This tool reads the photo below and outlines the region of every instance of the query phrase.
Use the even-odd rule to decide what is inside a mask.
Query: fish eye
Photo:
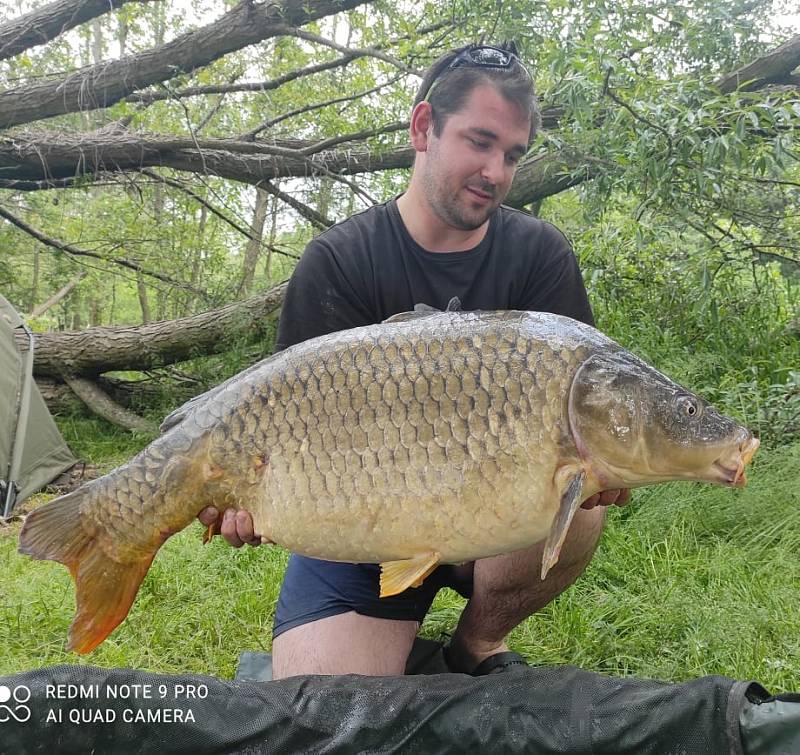
[[[683,396],[679,401],[678,409],[683,415],[694,418],[701,414],[701,405],[695,400],[687,396]]]

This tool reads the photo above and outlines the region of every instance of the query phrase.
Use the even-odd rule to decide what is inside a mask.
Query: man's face
[[[461,110],[448,116],[439,138],[430,130],[427,150],[420,166],[424,193],[435,214],[445,223],[461,230],[473,230],[481,226],[505,198],[510,188],[518,162],[526,151],[531,122],[517,106],[507,100],[490,84],[481,84],[474,89]]]

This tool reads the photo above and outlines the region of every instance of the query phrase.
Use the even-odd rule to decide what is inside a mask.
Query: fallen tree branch
[[[773,83],[791,83],[798,80],[790,75],[800,64],[800,33],[765,55],[730,73],[717,79],[715,86],[723,93],[729,93],[738,90],[751,91],[760,89]]]
[[[77,183],[84,187],[87,179],[81,175],[73,178],[51,179],[47,179],[39,181],[17,180],[12,180],[0,179],[0,189],[7,189],[13,191],[37,191],[48,190],[56,188],[60,189],[73,188]],[[93,185],[98,185],[96,181],[93,181]]]
[[[361,141],[372,137],[408,129],[411,124],[407,121],[387,124],[375,129],[366,129],[359,132],[355,132],[348,134],[344,134],[321,141],[299,150],[300,154],[309,156],[338,145],[350,141]]]
[[[52,332],[35,334],[34,373],[37,377],[61,377],[66,374],[93,378],[100,373],[119,370],[146,370],[183,361],[197,356],[218,353],[230,348],[232,340],[238,338],[255,338],[263,334],[267,317],[282,305],[287,283],[283,283],[262,294],[212,310],[188,317],[136,326],[98,326],[75,332]]]
[[[82,69],[69,75],[63,80],[34,83],[0,92],[0,129],[62,114],[108,107],[135,91],[183,73],[191,72],[229,53],[278,35],[287,23],[295,26],[358,6],[371,0],[276,0],[260,3],[244,0],[215,22],[185,34],[166,44],[137,54]]]
[[[64,376],[64,380],[70,388],[86,405],[92,412],[102,417],[113,424],[128,430],[136,430],[148,432],[153,432],[157,430],[156,426],[117,403],[94,382],[85,378]]]
[[[130,2],[146,3],[153,0],[61,0],[39,8],[3,24],[0,28],[0,61],[14,56],[30,48],[48,42],[65,32],[92,19],[105,14]]]
[[[100,389],[111,397],[114,402],[132,411],[137,407],[153,405],[163,398],[166,386],[157,379],[151,378],[135,380],[125,380],[101,375],[91,379]],[[36,384],[49,410],[54,413],[69,412],[79,401],[76,395],[62,379],[43,377],[36,377]],[[172,379],[167,386],[171,397],[177,405],[204,391],[208,387],[195,380],[191,384]]]
[[[156,172],[148,169],[142,169],[141,173],[153,179],[175,188],[185,193],[237,231],[249,239],[255,239],[250,230],[240,225],[226,215],[186,185],[179,181],[162,176]],[[300,256],[266,243],[261,240],[261,245],[277,254],[293,259],[298,260]]]
[[[401,61],[376,47],[368,48],[349,48],[321,36],[293,26],[284,25],[277,27],[277,33],[286,36],[292,36],[329,47],[339,52],[346,54],[356,53],[360,56],[369,56],[386,62],[397,68],[403,73],[411,74],[423,79],[423,73],[407,66]]]
[[[56,293],[41,304],[32,309],[28,316],[32,319],[40,316],[57,303],[67,296],[88,273],[82,270]]]
[[[271,127],[292,117],[333,105],[358,99],[374,93],[387,86],[397,81],[403,74],[396,75],[388,80],[371,88],[355,94],[335,98],[322,102],[309,104],[292,110],[270,119],[266,120],[250,131],[240,136],[240,139],[245,139],[254,140],[258,134]]]
[[[583,155],[565,150],[563,151],[538,155],[525,159],[518,168],[510,191],[505,200],[508,205],[518,209],[559,193],[593,178],[600,170]]]
[[[317,211],[288,194],[282,191],[267,180],[258,184],[258,186],[287,204],[321,230],[326,230],[333,225],[333,221],[322,215]]]
[[[354,60],[368,56],[368,50],[350,50],[340,57],[288,72],[271,80],[236,84],[187,87],[176,91],[157,91],[135,92],[124,97],[129,102],[151,103],[164,100],[206,95],[245,92],[259,93],[274,90],[285,84],[300,78],[347,65]],[[443,20],[418,29],[417,35],[422,36],[446,27],[453,27],[451,20]],[[403,35],[391,40],[386,45],[377,45],[371,49],[380,50],[389,47],[409,38],[409,35]]]
[[[343,66],[363,55],[354,53],[336,59],[293,71],[271,80],[260,82],[248,82],[236,84],[195,86],[173,91],[171,90],[135,92],[124,97],[127,102],[149,104],[159,101],[179,99],[217,94],[240,93],[252,92],[259,93],[274,90],[289,82],[305,76]]]

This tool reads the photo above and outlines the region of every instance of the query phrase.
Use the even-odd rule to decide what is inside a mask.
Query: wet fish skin
[[[165,433],[124,466],[29,515],[20,537],[20,552],[65,562],[76,580],[78,611],[70,633],[70,646],[81,653],[93,649],[123,620],[159,546],[172,534],[186,527],[205,506],[245,508],[252,513],[256,532],[299,553],[331,560],[396,563],[386,570],[388,588],[397,591],[420,580],[438,563],[455,563],[512,551],[547,538],[543,577],[555,561],[574,512],[585,498],[599,490],[671,479],[705,479],[731,485],[743,484],[743,469],[758,444],[750,434],[589,326],[555,315],[521,312],[406,314],[384,324],[335,333],[293,347],[248,370],[169,416]],[[684,412],[687,400],[695,410],[691,417]]]

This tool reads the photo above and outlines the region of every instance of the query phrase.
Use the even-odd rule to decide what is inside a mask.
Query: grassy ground
[[[800,598],[800,493],[797,488],[800,443],[758,452],[746,490],[736,491],[685,482],[638,490],[628,508],[612,510],[600,548],[585,575],[564,596],[516,629],[509,644],[536,664],[574,664],[604,673],[681,680],[707,674],[724,674],[743,679],[757,679],[771,689],[800,689],[800,640],[795,627]],[[287,555],[273,547],[233,550],[218,538],[206,547],[200,545],[201,528],[197,523],[167,542],[146,578],[128,619],[95,651],[84,658],[65,652],[65,638],[74,609],[72,580],[62,565],[38,562],[15,554],[19,522],[0,528],[0,675],[64,662],[133,667],[161,672],[197,672],[232,678],[240,650],[269,649],[272,616]],[[422,630],[427,637],[440,637],[454,628],[463,600],[447,590],[439,595]],[[119,463],[145,441],[114,436],[112,431],[106,448],[91,447],[91,454]],[[82,452],[78,438],[94,427],[78,422],[61,426],[78,454]]]

